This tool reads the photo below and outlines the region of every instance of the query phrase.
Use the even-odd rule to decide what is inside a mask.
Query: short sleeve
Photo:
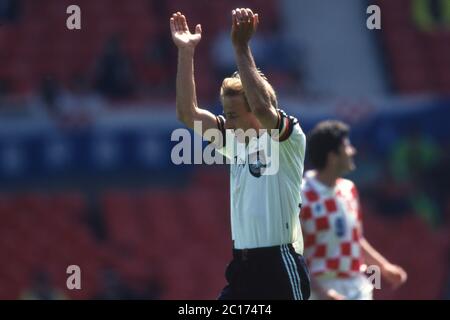
[[[299,124],[298,120],[294,117],[287,115],[284,111],[280,110],[276,110],[278,111],[278,120],[277,124],[278,134],[278,140],[281,142],[285,141],[290,138],[293,132],[294,132],[295,126]]]

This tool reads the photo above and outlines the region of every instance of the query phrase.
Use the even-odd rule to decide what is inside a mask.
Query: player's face
[[[226,120],[225,125],[225,129],[230,129],[234,130],[241,129],[245,131],[249,129],[258,129],[258,122],[254,114],[250,111],[248,106],[243,96],[225,96],[223,100],[224,115]]]
[[[345,138],[339,149],[339,154],[337,160],[337,166],[339,171],[343,174],[352,171],[356,168],[354,161],[354,157],[356,154],[356,148],[353,146],[348,138]]]

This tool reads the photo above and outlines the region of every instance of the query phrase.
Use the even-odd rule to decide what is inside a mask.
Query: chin
[[[349,174],[356,169],[356,166],[354,164],[350,164],[350,165],[343,169],[342,172],[341,176],[343,176]]]

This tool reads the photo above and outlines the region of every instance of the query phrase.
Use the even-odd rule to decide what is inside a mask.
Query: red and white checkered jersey
[[[304,255],[307,261],[311,274],[316,276],[327,275],[334,277],[350,277],[360,272],[362,263],[362,249],[359,241],[362,236],[362,220],[357,189],[352,181],[343,178],[338,179],[334,188],[326,186],[315,178],[315,171],[308,171],[305,175],[302,186],[302,196],[303,202],[300,216],[304,239]]]

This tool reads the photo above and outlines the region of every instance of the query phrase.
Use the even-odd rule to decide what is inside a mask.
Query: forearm
[[[251,110],[256,114],[266,111],[271,108],[271,101],[269,92],[267,88],[266,82],[261,76],[258,71],[249,46],[244,46],[240,47],[235,47],[235,53],[237,65],[242,84]]]
[[[193,127],[192,119],[197,107],[197,102],[194,73],[194,49],[180,49],[178,52],[178,63],[176,83],[176,106],[177,118],[189,127]]]
[[[376,249],[371,246],[365,238],[362,238],[360,241],[366,263],[369,265],[377,265],[383,270],[385,266],[389,264],[389,261],[380,254]]]

